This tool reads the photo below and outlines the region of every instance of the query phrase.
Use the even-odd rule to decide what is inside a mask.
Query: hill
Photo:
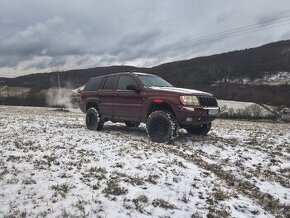
[[[101,67],[86,69],[65,71],[60,73],[61,81],[61,86],[66,87],[74,88],[84,85],[89,78],[94,76],[125,71],[138,71],[156,74],[161,76],[176,86],[199,89],[211,92],[221,99],[247,101],[251,101],[276,105],[289,105],[290,93],[290,40],[285,40],[268,44],[258,47],[203,57],[199,57],[181,61],[172,62],[149,68],[140,68],[132,66],[119,66]],[[0,78],[0,81],[4,81],[10,86],[30,87],[34,90],[46,89],[57,85],[57,72],[34,74],[13,78]]]

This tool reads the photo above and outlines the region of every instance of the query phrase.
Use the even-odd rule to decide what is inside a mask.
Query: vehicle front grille
[[[204,97],[199,97],[198,96],[199,100],[201,106],[210,107],[216,107],[218,106],[217,101],[214,97],[206,97],[202,96]]]

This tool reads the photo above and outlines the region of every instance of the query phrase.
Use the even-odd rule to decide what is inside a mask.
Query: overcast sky
[[[265,26],[261,28],[262,24],[253,30],[245,33],[239,33],[231,37],[212,38],[212,34],[229,30],[239,27],[264,22],[282,17],[290,17],[290,4],[289,0],[192,0],[103,0],[0,0],[0,76],[11,77],[33,73],[122,64],[123,65],[151,66],[175,60],[185,59],[262,45],[266,43],[290,38],[290,18],[287,22],[274,24],[274,26]],[[211,35],[208,40],[196,41],[197,37]]]

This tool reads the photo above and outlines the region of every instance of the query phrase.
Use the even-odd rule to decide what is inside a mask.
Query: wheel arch
[[[148,118],[151,113],[158,110],[162,110],[167,111],[173,114],[174,117],[176,117],[175,113],[173,109],[173,108],[169,102],[155,103],[157,102],[151,102],[149,105],[147,112],[146,118]]]
[[[86,104],[85,110],[88,111],[89,108],[93,107],[98,109],[98,104],[96,102],[92,101],[88,101]]]

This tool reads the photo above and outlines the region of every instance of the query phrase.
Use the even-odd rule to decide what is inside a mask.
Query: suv
[[[179,88],[173,87],[170,83],[155,75],[133,72],[125,72],[100,76],[92,78],[88,81],[80,95],[80,108],[86,115],[86,125],[89,130],[102,130],[103,126],[106,121],[119,122],[124,122],[127,127],[138,127],[141,122],[146,123],[147,132],[151,140],[155,142],[165,142],[171,140],[177,133],[179,127],[186,129],[189,134],[207,135],[211,127],[211,123],[218,115],[220,111],[215,97],[211,94],[195,90]]]

